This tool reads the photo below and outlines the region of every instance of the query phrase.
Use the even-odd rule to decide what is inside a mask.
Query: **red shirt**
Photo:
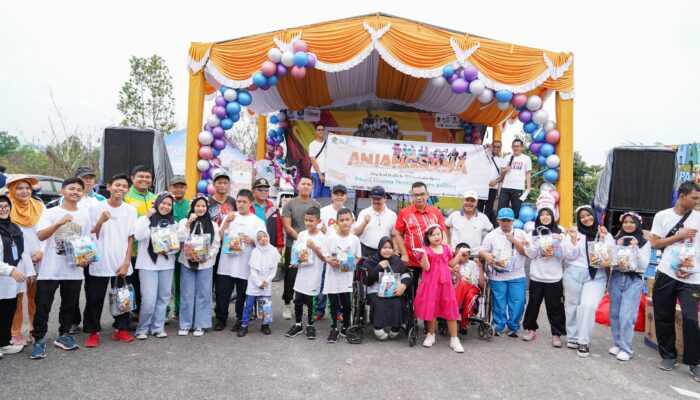
[[[416,257],[413,249],[420,248],[423,244],[423,237],[427,227],[433,224],[439,225],[442,231],[446,230],[444,222],[444,218],[440,210],[427,204],[423,211],[417,210],[414,204],[410,206],[402,209],[398,214],[396,223],[395,230],[402,234],[404,239],[405,245],[409,255],[409,264],[414,267],[420,267],[420,263]]]

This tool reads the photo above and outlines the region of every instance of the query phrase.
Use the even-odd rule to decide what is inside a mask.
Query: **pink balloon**
[[[287,75],[288,71],[287,67],[284,65],[280,63],[276,65],[277,73],[280,77],[283,77]]]
[[[291,74],[294,78],[299,79],[301,79],[305,77],[306,73],[306,68],[304,67],[299,67],[295,65],[296,66],[293,66],[291,70]]]
[[[314,68],[316,64],[317,60],[315,56],[311,53],[307,53],[308,59],[306,66],[308,68]]]
[[[201,159],[208,160],[212,159],[213,155],[213,151],[211,147],[209,146],[201,146],[198,153]]]
[[[301,39],[294,42],[293,47],[294,53],[299,52],[301,51],[306,52],[308,51],[308,47],[307,43],[303,40],[302,41]]]
[[[519,121],[523,123],[526,123],[531,121],[532,117],[532,113],[528,110],[521,110],[518,116]]]
[[[257,85],[253,84],[250,85],[250,86],[246,88],[246,90],[251,91],[256,91],[258,89]]]
[[[559,142],[560,138],[560,134],[558,130],[554,129],[546,133],[545,139],[547,143],[553,144],[557,144]]]
[[[274,152],[275,158],[279,158],[283,157],[283,151],[281,150],[277,150]]]
[[[280,120],[279,125],[281,128],[285,128],[289,127],[289,123],[285,120],[286,121],[281,121]]]
[[[217,157],[213,157],[211,160],[212,163],[216,166],[221,166],[221,160]]]
[[[272,155],[268,152],[265,153],[265,158],[266,160],[270,160],[272,159]]]
[[[215,193],[215,189],[213,184],[211,183],[209,183],[207,187],[207,191],[210,195],[214,195]]]
[[[519,93],[514,95],[511,101],[511,104],[515,107],[522,107],[526,105],[527,99],[527,95],[523,93]]]
[[[559,192],[555,190],[553,190],[548,193],[554,198],[555,202],[559,203],[560,196]]]
[[[211,114],[216,114],[216,110],[217,106],[216,104],[212,106],[211,110]]]
[[[261,71],[266,77],[270,77],[274,75],[277,71],[277,64],[269,60],[268,60],[263,63],[261,67]]]

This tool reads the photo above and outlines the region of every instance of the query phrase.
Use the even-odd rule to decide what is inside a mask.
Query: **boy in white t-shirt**
[[[523,142],[519,139],[515,139],[512,143],[513,155],[503,157],[501,167],[502,185],[498,200],[498,210],[505,208],[510,208],[514,210],[516,220],[518,217],[522,202],[520,198],[525,191],[531,191],[531,184],[532,162],[529,156],[523,153]]]
[[[306,331],[306,337],[311,340],[316,338],[313,314],[313,299],[320,292],[322,272],[325,264],[325,258],[323,252],[326,246],[326,236],[317,228],[320,221],[320,209],[312,205],[305,211],[304,222],[307,230],[300,232],[292,246],[290,268],[297,268],[295,283],[293,287],[294,297],[295,323],[286,334],[287,337],[295,337],[303,331],[302,325],[303,307],[306,304],[308,316]]]
[[[344,208],[337,213],[337,222],[339,229],[337,233],[327,238],[325,256],[326,264],[323,293],[329,296],[331,307],[331,330],[327,339],[327,343],[336,343],[339,334],[344,337],[350,325],[351,305],[351,296],[354,273],[357,264],[362,256],[359,238],[351,233],[350,230],[354,221],[350,209]],[[340,306],[342,306],[343,326],[340,331],[336,328]]]

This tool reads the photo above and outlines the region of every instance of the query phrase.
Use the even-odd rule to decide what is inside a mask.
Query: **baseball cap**
[[[386,194],[385,189],[381,186],[375,186],[370,190],[370,194],[369,197],[372,198],[385,198]]]
[[[342,192],[343,194],[347,194],[347,190],[345,186],[343,185],[334,185],[331,192],[332,193]]]
[[[510,208],[502,208],[498,211],[497,218],[497,219],[502,220],[514,220],[514,213],[512,209]]]
[[[478,197],[475,191],[471,190],[466,192],[465,192],[463,196],[464,199],[471,198],[478,200]]]
[[[75,171],[75,176],[79,178],[84,176],[91,175],[96,176],[95,172],[92,168],[88,167],[80,167]]]
[[[220,168],[214,173],[213,177],[213,181],[215,181],[220,178],[224,177],[228,180],[230,181],[230,178],[228,174],[224,169]]]
[[[269,188],[270,186],[270,185],[267,179],[263,178],[261,178],[256,180],[255,180],[253,184],[253,188],[260,188],[265,187]]]
[[[177,175],[173,177],[170,182],[170,185],[181,184],[182,184],[186,185],[187,183],[185,177],[181,175]]]

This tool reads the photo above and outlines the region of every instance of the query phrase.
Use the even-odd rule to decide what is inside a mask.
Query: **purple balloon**
[[[212,144],[212,147],[217,150],[223,150],[226,146],[226,144],[224,140],[218,138],[214,140]]]
[[[261,86],[260,89],[264,91],[266,91],[270,89],[270,85],[263,85],[265,86]]]
[[[528,110],[521,110],[518,116],[519,121],[523,123],[527,123],[531,121],[532,117],[532,113]]]
[[[448,79],[448,83],[452,84],[454,81],[460,78],[458,74],[457,73],[453,73]]]
[[[308,58],[306,66],[308,68],[314,68],[316,64],[317,60],[315,56],[311,53],[307,53]]]
[[[280,64],[277,64],[277,74],[281,77],[286,76],[286,75],[288,72],[288,70],[286,66],[285,67],[282,63],[278,63]]]
[[[215,100],[215,104],[218,106],[225,107],[227,103],[226,99],[222,96],[217,96]]]
[[[209,171],[207,170],[201,172],[201,179],[203,179],[205,180],[210,178]]]
[[[216,128],[211,129],[212,135],[213,133],[214,138],[223,138],[225,134],[225,132],[223,128],[219,126],[215,127]]]
[[[478,71],[476,67],[470,65],[470,66],[465,67],[463,71],[463,76],[467,81],[471,81],[475,80],[478,76]]]
[[[207,124],[204,124],[203,129],[204,130],[210,132],[212,132],[212,128]]]
[[[226,118],[227,115],[225,107],[219,106],[218,105],[215,109],[215,110],[214,114],[220,119]]]
[[[274,146],[276,143],[276,142],[273,137],[268,137],[266,142],[267,142],[268,145]]]
[[[457,94],[461,94],[466,92],[469,83],[465,80],[461,78],[457,79],[451,83],[452,91]]]
[[[543,143],[531,142],[529,146],[529,148],[530,152],[534,154],[538,154]]]

